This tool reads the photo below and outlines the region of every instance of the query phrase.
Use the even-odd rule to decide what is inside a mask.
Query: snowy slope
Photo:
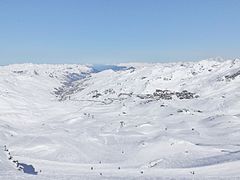
[[[0,67],[0,179],[100,179],[157,179],[161,178],[186,179],[227,179],[240,178],[240,59],[226,61],[206,60],[196,62],[162,63],[156,64],[136,63],[122,64],[118,66],[64,65],[41,65],[25,64],[4,66]]]

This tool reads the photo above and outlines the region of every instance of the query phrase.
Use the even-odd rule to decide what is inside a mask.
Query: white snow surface
[[[92,65],[51,65],[19,64],[0,67],[0,179],[41,179],[136,179],[240,179],[240,59],[222,61],[212,60],[206,60],[195,62],[161,63],[154,64],[142,63],[131,63],[118,65],[127,67],[116,71],[112,69],[95,72]],[[34,167],[34,172],[25,172],[17,168],[16,160],[21,163]],[[168,90],[172,99],[167,99],[154,93],[155,91]],[[175,93],[188,92],[192,93],[191,98],[179,98]]]

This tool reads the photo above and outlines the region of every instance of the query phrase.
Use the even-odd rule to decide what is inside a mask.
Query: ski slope
[[[75,179],[234,179],[240,179],[240,59],[220,61],[215,59],[209,59],[196,62],[158,63],[130,63],[113,66],[74,65],[18,64],[0,67],[0,179]]]

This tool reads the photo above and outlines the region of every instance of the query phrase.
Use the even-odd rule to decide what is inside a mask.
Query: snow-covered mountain
[[[0,179],[100,179],[150,179],[154,178],[195,179],[227,179],[240,178],[240,59],[226,61],[206,60],[195,62],[162,63],[154,64],[140,63],[122,64],[114,66],[70,65],[43,65],[25,64],[4,66],[0,66]]]

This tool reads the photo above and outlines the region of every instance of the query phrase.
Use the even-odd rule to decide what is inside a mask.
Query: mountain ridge
[[[8,177],[13,180],[15,176],[26,179],[33,175],[39,179],[59,178],[66,179],[76,179],[80,177],[87,179],[95,179],[102,178],[113,179],[130,178],[134,179],[143,178],[162,178],[166,177],[179,179],[204,178],[223,178],[240,177],[238,169],[240,165],[239,141],[240,133],[240,59],[226,61],[206,60],[195,62],[158,63],[127,63],[101,67],[99,71],[95,71],[93,65],[39,65],[29,64],[0,66],[0,143],[3,147],[0,153],[0,178]],[[16,161],[22,163],[19,170]],[[32,169],[28,172],[26,168]],[[231,171],[227,171],[230,167]]]

